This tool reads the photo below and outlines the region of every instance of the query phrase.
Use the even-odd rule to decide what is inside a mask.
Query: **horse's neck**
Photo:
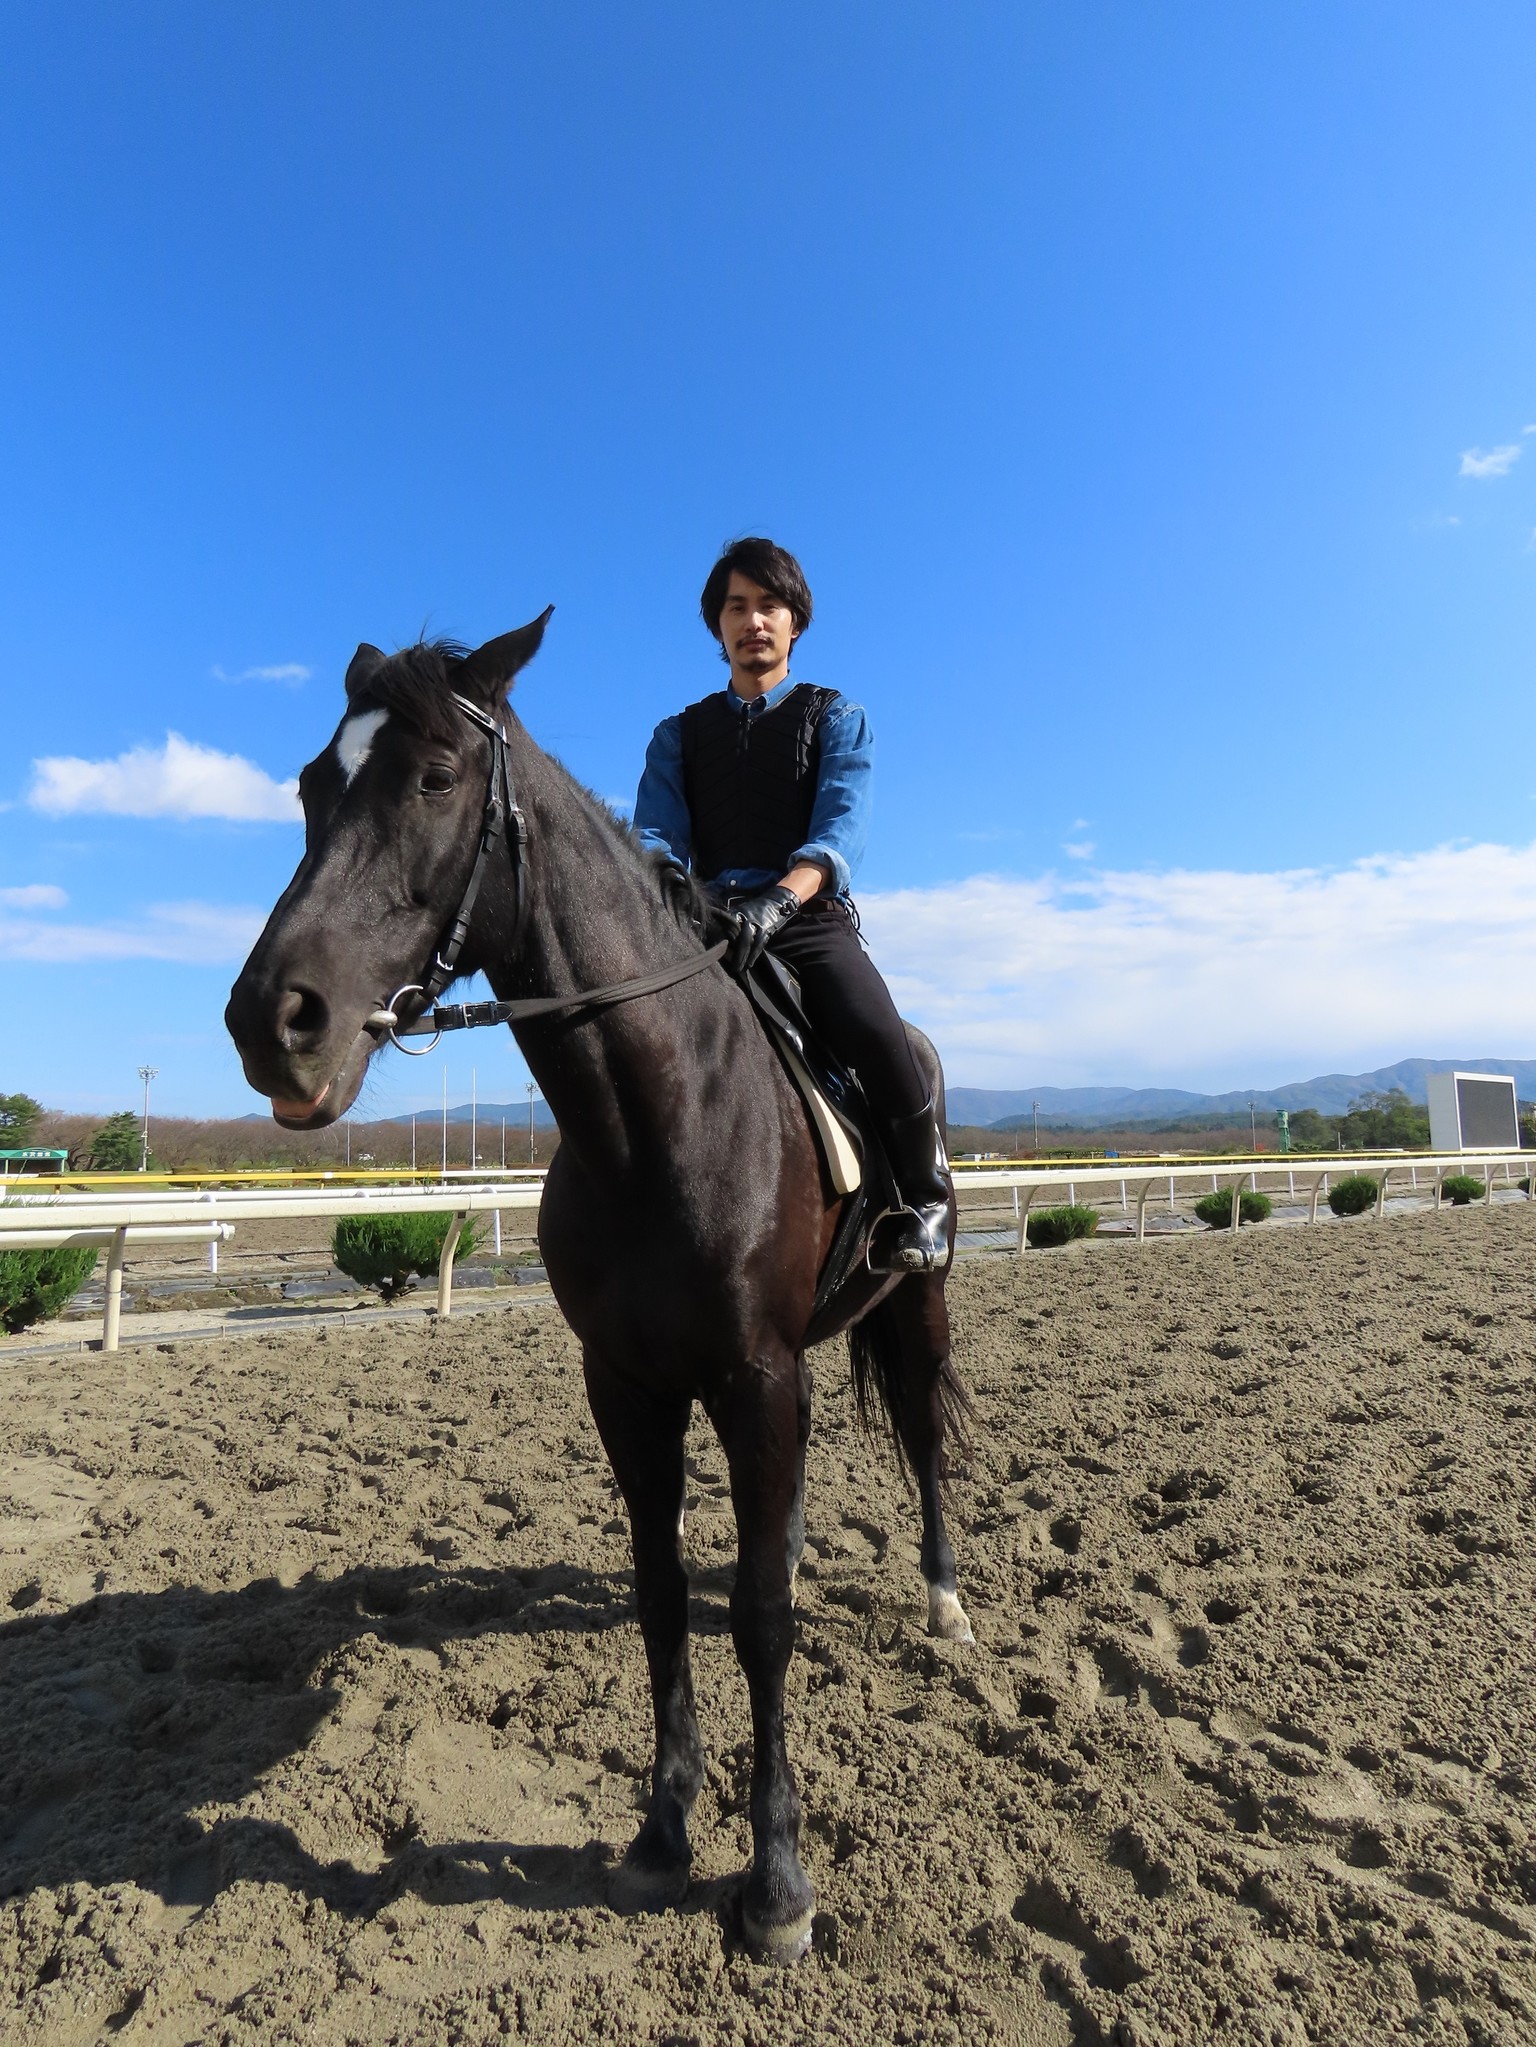
[[[485,961],[485,970],[498,995],[568,995],[636,977],[698,950],[661,900],[654,875],[559,766],[515,727],[512,770],[528,831],[525,867],[526,920],[517,958]],[[660,1141],[677,1111],[658,1075],[689,1073],[694,1057],[685,1011],[697,1012],[694,1003],[646,1002],[643,1017],[622,1003],[575,1019],[562,1015],[518,1030],[519,1045],[568,1142],[607,1166],[625,1161],[653,1124]],[[495,922],[505,932],[505,912]]]

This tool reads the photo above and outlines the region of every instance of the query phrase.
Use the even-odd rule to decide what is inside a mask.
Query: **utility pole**
[[[504,1173],[506,1169],[506,1119],[504,1115],[501,1119],[501,1168]]]
[[[416,1112],[413,1111],[411,1117],[411,1167],[414,1174],[417,1167],[417,1121]]]
[[[1036,1099],[1032,1104],[1034,1156],[1038,1158],[1040,1149],[1038,1116],[1040,1103]]]
[[[477,1070],[472,1066],[471,1134],[470,1165],[472,1171],[477,1167]]]
[[[137,1071],[143,1084],[143,1108],[141,1138],[141,1155],[140,1172],[147,1172],[149,1151],[149,1100],[150,1084],[158,1075],[158,1069],[143,1064]]]
[[[446,1066],[442,1078],[441,1145],[441,1164],[442,1174],[446,1176],[448,1164],[447,1080]]]
[[[531,1079],[526,1085],[529,1103],[529,1161],[531,1166],[536,1163],[534,1114],[535,1084]]]
[[[344,1122],[345,1138],[345,1162],[349,1171],[351,1166],[351,1131],[350,1118]]]
[[[1256,1120],[1256,1110],[1254,1102],[1250,1100],[1248,1105],[1250,1112],[1251,1136],[1251,1146],[1253,1153],[1257,1155]]]

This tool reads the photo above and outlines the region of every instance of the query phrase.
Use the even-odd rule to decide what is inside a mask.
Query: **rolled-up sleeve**
[[[646,849],[664,852],[686,869],[691,854],[691,824],[684,788],[681,723],[680,716],[671,716],[658,724],[649,743],[632,819],[633,827]]]
[[[817,792],[812,811],[807,841],[793,852],[790,863],[815,862],[828,869],[833,893],[846,893],[867,845],[872,809],[874,736],[864,707],[841,698],[826,711],[820,730],[820,761]]]

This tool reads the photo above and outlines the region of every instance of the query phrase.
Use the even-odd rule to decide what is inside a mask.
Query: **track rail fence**
[[[1230,1231],[1239,1228],[1242,1191],[1263,1192],[1306,1205],[1309,1223],[1317,1223],[1319,1204],[1337,1180],[1363,1175],[1378,1180],[1374,1214],[1382,1216],[1388,1197],[1424,1194],[1440,1207],[1445,1179],[1462,1173],[1483,1178],[1483,1201],[1490,1204],[1496,1188],[1529,1179],[1536,1168],[1536,1153],[1500,1151],[1496,1153],[1430,1153],[1344,1154],[1241,1161],[1131,1161],[1090,1165],[1068,1162],[1025,1169],[969,1169],[957,1178],[957,1194],[976,1189],[1008,1190],[1012,1200],[964,1204],[961,1216],[990,1212],[1003,1213],[1016,1227],[1018,1253],[1028,1250],[1027,1218],[1040,1195],[1053,1190],[1074,1205],[1082,1188],[1093,1205],[1116,1200],[1122,1213],[1135,1212],[1135,1237],[1145,1241],[1148,1213],[1160,1196],[1166,1198],[1166,1212],[1177,1217],[1179,1188],[1194,1196],[1230,1189],[1234,1193]]]
[[[447,1213],[451,1220],[439,1264],[437,1310],[445,1318],[451,1314],[453,1258],[464,1223],[472,1213],[493,1213],[499,1252],[501,1211],[539,1209],[543,1172],[522,1171],[453,1179],[432,1186],[331,1184],[279,1187],[251,1185],[50,1192],[13,1177],[0,1191],[0,1249],[99,1245],[109,1254],[102,1348],[119,1347],[123,1263],[127,1251],[137,1246],[206,1242],[214,1271],[218,1247],[244,1222],[386,1214]],[[1149,1213],[1160,1199],[1177,1218],[1179,1196],[1233,1190],[1231,1232],[1239,1228],[1242,1191],[1277,1193],[1306,1207],[1312,1224],[1333,1180],[1365,1173],[1379,1181],[1374,1214],[1382,1215],[1389,1195],[1423,1194],[1441,1206],[1444,1180],[1457,1172],[1482,1177],[1486,1204],[1497,1189],[1536,1174],[1536,1152],[1482,1154],[1352,1154],[1255,1160],[1062,1162],[1026,1167],[963,1167],[956,1175],[962,1226],[980,1215],[998,1214],[1015,1234],[1018,1254],[1028,1251],[1028,1222],[1040,1196],[1053,1191],[1075,1204],[1082,1189],[1091,1205],[1110,1204],[1128,1217],[1134,1208],[1136,1241],[1145,1241]]]

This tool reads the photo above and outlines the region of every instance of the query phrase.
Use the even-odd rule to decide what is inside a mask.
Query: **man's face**
[[[734,672],[746,677],[764,676],[787,665],[793,641],[798,637],[791,608],[738,571],[732,571],[719,622],[721,644]]]

